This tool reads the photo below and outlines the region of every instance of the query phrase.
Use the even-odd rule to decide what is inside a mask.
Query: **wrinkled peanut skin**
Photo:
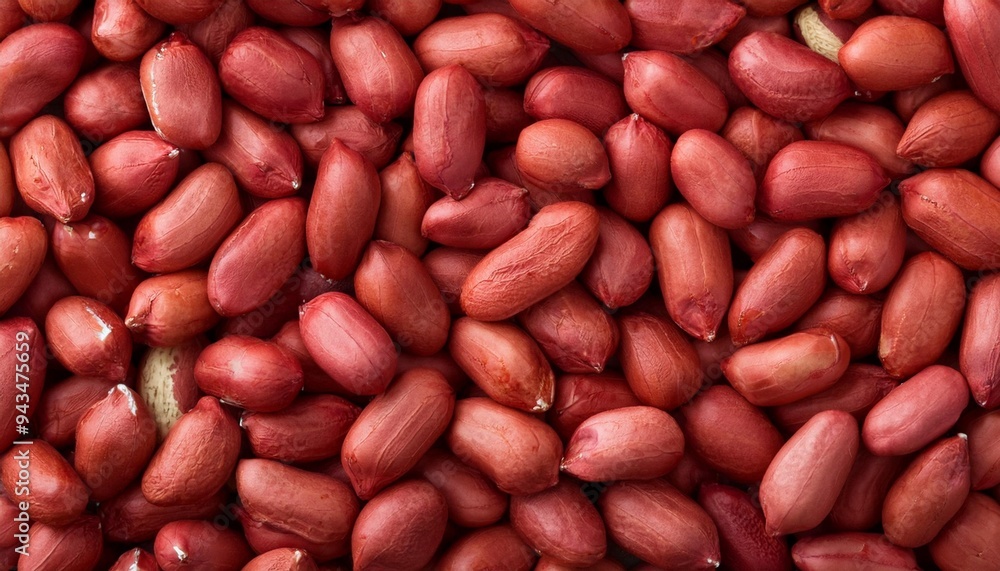
[[[698,503],[711,517],[718,529],[722,558],[735,569],[752,569],[780,571],[791,569],[791,562],[788,547],[782,539],[774,537],[766,532],[764,515],[748,494],[737,488],[720,484],[704,484],[699,490],[697,497]]]

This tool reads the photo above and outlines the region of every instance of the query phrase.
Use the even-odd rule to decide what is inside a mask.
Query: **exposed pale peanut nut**
[[[375,496],[378,492],[410,471],[433,444],[445,431],[452,418],[455,407],[454,392],[441,373],[428,369],[413,369],[400,376],[390,388],[366,406],[347,432],[341,451],[343,465],[358,496],[366,500]]]
[[[785,443],[764,474],[760,489],[760,501],[765,515],[768,532],[774,535],[783,535],[815,527],[829,514],[848,477],[859,447],[859,433],[856,420],[846,412],[832,410],[817,413]],[[803,465],[812,466],[811,470],[800,470]]]
[[[200,353],[206,343],[200,338],[178,346],[162,348],[151,348],[143,356],[140,362],[136,383],[136,390],[149,410],[157,426],[158,438],[161,442],[170,429],[182,415],[192,409],[197,403],[200,393],[194,377],[194,368]]]

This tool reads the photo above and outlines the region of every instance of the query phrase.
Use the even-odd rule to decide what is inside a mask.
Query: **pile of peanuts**
[[[0,567],[27,571],[322,570],[386,571],[863,570],[1000,570],[1000,34],[1000,0],[247,0],[0,0]]]

